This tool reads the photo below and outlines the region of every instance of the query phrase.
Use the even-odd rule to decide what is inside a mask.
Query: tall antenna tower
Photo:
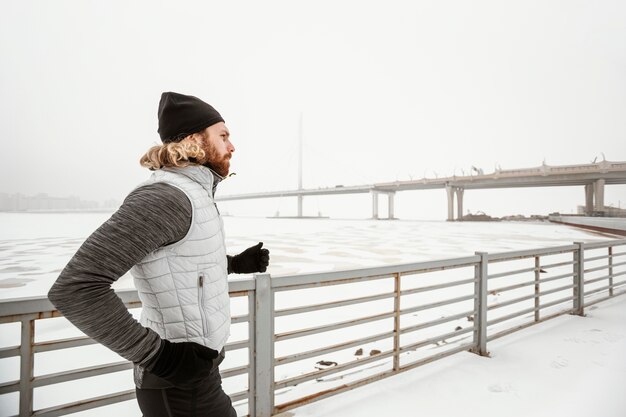
[[[303,190],[303,183],[302,179],[303,175],[303,114],[301,111],[299,121],[299,134],[298,157],[298,190]],[[303,196],[299,194],[298,199],[298,217],[302,217],[303,213]]]

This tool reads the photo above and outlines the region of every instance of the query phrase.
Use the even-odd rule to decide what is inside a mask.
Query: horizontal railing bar
[[[0,324],[16,323],[17,322],[25,321],[42,319],[55,317],[59,317],[62,315],[60,313],[47,311],[47,312],[32,313],[16,314],[4,314],[2,300],[0,300],[0,314],[2,314],[0,317]]]
[[[561,299],[547,303],[541,305],[537,307],[533,307],[523,310],[491,320],[487,322],[487,326],[494,325],[515,318],[519,317],[525,314],[531,313],[536,311],[569,301],[573,300],[575,298],[572,296]]]
[[[395,313],[393,312],[389,312],[376,315],[329,324],[317,326],[305,329],[275,334],[274,339],[276,342],[305,336],[343,328],[380,320],[393,317]]]
[[[237,367],[231,368],[221,371],[220,372],[221,378],[225,379],[231,377],[248,373],[249,366],[248,364]]]
[[[441,284],[425,286],[411,289],[404,290],[400,292],[401,296],[424,292],[446,288],[451,287],[463,285],[476,282],[475,278],[460,280]]]
[[[584,258],[584,262],[590,262],[598,260],[611,258],[611,256],[607,254],[603,254],[605,255],[596,256],[594,257]]]
[[[572,265],[576,262],[572,260],[572,261],[559,262],[557,263],[540,265],[540,268],[546,269],[551,268],[559,267],[563,266]]]
[[[498,262],[541,256],[553,255],[562,253],[571,252],[577,249],[578,245],[564,245],[562,246],[551,247],[545,248],[516,251],[497,253],[492,253],[488,254],[488,259],[489,263],[494,262]]]
[[[10,299],[0,299],[0,318],[11,316],[27,314],[35,314],[34,319],[39,319],[55,317],[61,317],[61,315],[44,294],[39,296],[14,298]],[[116,295],[120,298],[127,308],[138,308],[142,306],[136,289],[115,290]],[[245,278],[241,279],[229,280],[229,293],[237,293],[254,290],[256,285],[254,278]]]
[[[490,320],[487,322],[487,326],[489,326],[497,324],[511,319],[516,318],[525,314],[540,310],[540,307],[533,307],[525,309],[503,316]]]
[[[323,309],[335,308],[349,305],[374,301],[395,297],[395,292],[388,292],[390,293],[379,294],[355,298],[347,300],[343,300],[299,307],[284,309],[280,310],[276,310],[274,316],[277,317],[288,315],[306,313],[304,312],[317,311]]]
[[[13,381],[7,382],[0,384],[0,395],[2,395],[13,392],[18,391],[19,391],[20,387],[20,382],[19,380],[17,381]]]
[[[475,310],[465,312],[450,316],[445,317],[435,320],[428,322],[410,326],[400,329],[400,334],[410,333],[411,332],[434,326],[474,315],[477,314]]]
[[[614,263],[611,265],[610,266],[614,268],[620,266],[626,265],[626,261],[622,262],[616,263]],[[605,265],[604,264],[605,268],[609,266],[610,265]],[[585,272],[587,272],[586,270]]]
[[[612,277],[615,278],[619,276],[625,275],[626,273],[626,271],[623,271],[618,273],[614,273],[613,272]]]
[[[570,277],[573,277],[573,273],[564,274],[552,277],[546,278],[541,279],[537,281],[534,280],[512,285],[510,286],[502,287],[488,291],[491,293],[500,293],[505,292],[511,290],[522,288],[522,287],[534,285],[538,283],[543,283],[553,281],[559,279]]]
[[[33,352],[38,353],[83,346],[97,344],[97,342],[90,338],[85,336],[78,337],[72,338],[48,341],[35,343],[33,347]]]
[[[572,296],[570,297],[568,297],[557,300],[543,304],[542,303],[539,307],[540,310],[543,309],[551,307],[555,305],[561,304],[572,300],[576,297]]]
[[[390,278],[397,273],[406,274],[411,274],[476,265],[480,260],[480,256],[464,257],[414,263],[357,269],[344,271],[337,271],[276,277],[272,278],[272,288],[278,290],[282,287],[292,287],[305,284],[324,283],[330,283],[350,279],[356,279],[373,277],[384,278]]]
[[[10,347],[1,348],[0,350],[0,359],[18,356],[20,356],[20,346],[12,346]]]
[[[407,345],[401,347],[399,350],[400,353],[417,350],[419,348],[445,340],[451,338],[475,331],[474,330],[474,326],[451,332],[441,335],[437,336]]]
[[[584,273],[588,273],[597,271],[607,269],[611,266],[607,264],[608,265],[601,265],[597,267],[589,268],[584,270]]]
[[[556,288],[540,292],[539,295],[539,296],[543,296],[551,294],[570,289],[572,289],[577,286],[575,284],[571,284],[569,285],[563,286]]]
[[[400,371],[408,370],[443,358],[453,355],[462,351],[466,351],[471,349],[475,347],[475,343],[467,343],[445,351],[411,363],[401,366]]]
[[[244,323],[246,323],[250,321],[250,315],[248,314],[244,314],[246,315],[233,316],[231,319],[231,324]]]
[[[542,318],[538,321],[533,321],[508,329],[498,332],[486,338],[488,342],[513,333],[515,332],[532,326],[543,322],[557,317],[563,315],[571,313],[571,309],[563,311],[546,316]]]
[[[278,292],[291,291],[314,288],[324,287],[328,286],[348,284],[357,282],[361,283],[371,281],[385,279],[393,279],[393,274],[385,274],[383,275],[377,275],[373,276],[363,277],[346,278],[341,280],[313,282],[301,284],[296,284],[288,286],[284,286],[273,289],[274,293]],[[272,278],[272,282],[273,280],[279,278]]]
[[[322,391],[318,393],[277,405],[274,412],[281,413],[299,407],[306,404],[333,396],[368,384],[402,372],[405,372],[414,368],[457,353],[463,351],[467,350],[473,346],[472,344],[467,344],[437,354],[409,364],[402,367],[396,371],[390,370],[375,374],[371,376],[344,384],[337,387]]]
[[[84,400],[80,400],[75,402],[56,406],[35,411],[32,415],[34,417],[54,417],[91,409],[130,400],[136,397],[135,389],[125,391],[101,396]]]
[[[389,350],[366,358],[353,360],[333,367],[318,371],[309,373],[275,382],[275,389],[279,389],[300,384],[301,383],[314,379],[320,378],[324,376],[330,375],[367,364],[371,362],[374,362],[385,359],[394,355],[394,350]]]
[[[249,340],[242,340],[244,341],[240,341],[228,343],[224,346],[226,351],[232,351],[240,349],[249,348],[250,344]]]
[[[527,286],[534,285],[538,283],[538,281],[533,280],[531,281],[527,281],[525,282],[512,285],[498,288],[491,290],[488,292],[494,294],[501,293],[512,290],[522,288]]]
[[[507,271],[499,273],[493,274],[488,275],[488,279],[500,278],[501,277],[514,275],[523,273],[528,272],[532,272],[537,270],[540,268],[532,266],[534,267],[525,268],[511,271]]]
[[[560,279],[573,277],[574,276],[573,272],[569,272],[567,273],[558,275],[551,277],[543,278],[538,281],[539,283],[543,283],[553,281]]]
[[[247,389],[246,391],[242,391],[234,393],[229,395],[230,398],[233,403],[239,401],[246,400],[250,397],[250,393]]]
[[[617,296],[624,295],[626,295],[626,291],[620,291],[622,292],[615,293],[611,296],[606,297],[593,300],[590,301],[584,304],[585,308],[586,307],[596,304],[600,302],[606,301],[612,299]]]
[[[593,249],[609,247],[614,247],[626,244],[626,239],[614,239],[616,240],[604,241],[596,242],[584,243],[583,246],[584,249]]]
[[[389,370],[384,372],[372,375],[365,378],[341,385],[337,387],[324,390],[311,395],[276,405],[272,414],[273,415],[283,415],[286,411],[294,409],[310,403],[331,397],[385,378],[397,374],[397,371]]]
[[[600,292],[607,291],[612,288],[609,284],[608,286],[603,287],[587,291],[584,292],[584,296],[589,296]]]
[[[440,302],[420,305],[399,310],[401,315],[407,314],[428,309],[442,306],[456,303],[476,298],[474,294],[470,294],[472,295],[458,297],[450,299],[445,300]]]
[[[591,284],[605,280],[607,280],[613,276],[611,275],[605,275],[605,276],[594,278],[595,279],[584,280],[584,284],[587,285]]]
[[[254,291],[256,288],[256,280],[252,277],[250,278],[242,278],[244,279],[239,278],[231,279],[229,278],[228,282],[229,288],[229,293],[232,293],[248,291]]]
[[[275,359],[274,364],[278,366],[330,353],[370,343],[392,337],[394,336],[394,331],[378,334],[368,337],[346,342],[344,342],[323,348],[303,352],[284,356]]]
[[[85,378],[122,371],[134,368],[133,367],[133,363],[126,361],[116,363],[92,366],[69,371],[66,371],[34,377],[32,384],[34,388],[39,387]]]
[[[622,286],[626,285],[626,281],[618,283],[614,283],[611,287],[611,285],[597,289],[592,290],[585,292],[584,296],[589,295],[599,292],[605,291],[611,288],[618,288]]]
[[[494,310],[503,307],[507,306],[538,297],[538,295],[533,293],[529,295],[516,298],[509,300],[496,304],[488,305],[487,308],[488,311]]]

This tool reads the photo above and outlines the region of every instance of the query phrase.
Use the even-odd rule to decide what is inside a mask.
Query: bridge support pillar
[[[585,187],[585,214],[589,216],[590,215],[591,215],[594,209],[593,205],[594,201],[594,184],[586,184]]]
[[[297,198],[297,217],[303,217],[303,196],[301,195],[300,194]]]
[[[457,219],[462,221],[463,217],[463,200],[464,188],[457,187],[456,189],[457,203]]]
[[[455,187],[450,186],[446,185],[447,198],[448,208],[448,212],[447,221],[453,221],[454,219],[454,199]]]
[[[378,213],[378,194],[380,194],[376,191],[371,191],[372,199],[372,219],[377,219],[379,218]]]
[[[598,211],[604,211],[604,192],[605,180],[603,179],[599,179],[594,183],[595,205],[595,210]]]
[[[395,218],[394,215],[394,207],[395,203],[394,202],[395,196],[395,192],[391,192],[387,194],[388,200],[388,219],[390,219],[391,220]]]

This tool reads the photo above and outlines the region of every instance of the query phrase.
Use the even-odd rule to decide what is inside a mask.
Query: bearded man
[[[223,222],[214,200],[215,188],[228,175],[234,148],[230,140],[230,133],[221,116],[214,108],[196,97],[167,92],[162,94],[158,110],[159,132],[163,145],[152,147],[140,160],[141,165],[154,171],[149,180],[132,191],[118,210],[87,239],[63,270],[48,294],[49,299],[66,318],[87,335],[133,363],[138,404],[144,416],[236,416],[231,401],[222,389],[218,366],[224,358],[224,347],[230,332],[230,303],[227,278],[228,273],[265,272],[269,262],[269,251],[262,248],[262,242],[235,256],[226,256]],[[111,288],[111,284],[130,269],[142,304],[141,321],[137,322]]]

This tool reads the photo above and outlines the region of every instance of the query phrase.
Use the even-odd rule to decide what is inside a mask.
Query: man
[[[227,273],[265,272],[269,262],[269,251],[260,243],[233,257],[226,255],[223,223],[213,199],[217,184],[228,175],[234,147],[230,141],[230,134],[220,114],[212,106],[195,97],[169,92],[162,94],[158,109],[159,134],[164,145],[152,147],[141,159],[141,164],[154,171],[150,179],[129,194],[119,209],[86,240],[62,272],[48,294],[49,299],[63,315],[87,335],[135,364],[135,379],[137,400],[144,416],[236,416],[230,399],[222,390],[218,366],[224,358],[224,346],[229,335],[230,317]],[[134,319],[111,288],[111,284],[130,269],[142,303],[141,325]]]

